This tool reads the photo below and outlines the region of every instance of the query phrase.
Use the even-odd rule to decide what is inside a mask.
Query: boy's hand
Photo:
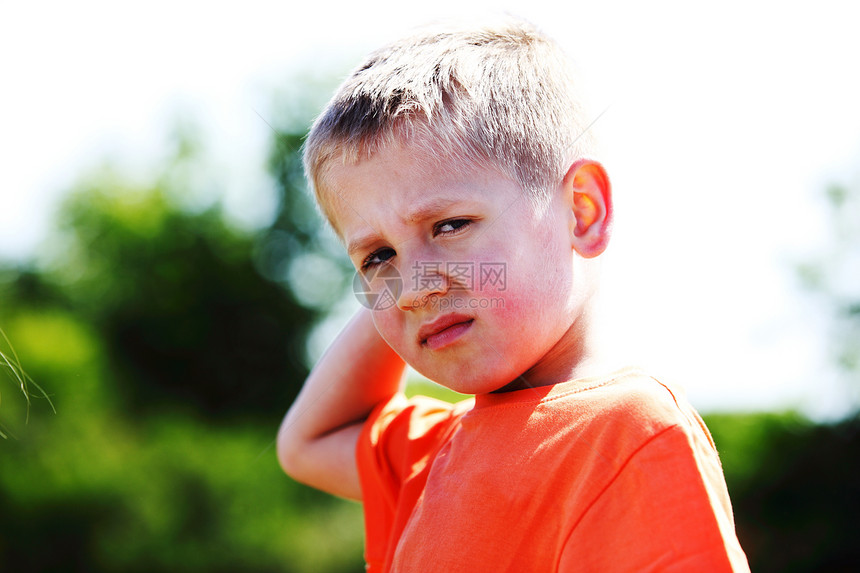
[[[361,493],[355,457],[355,448],[363,423],[376,405],[387,400],[400,389],[406,364],[383,340],[373,324],[370,310],[362,309],[345,328],[313,369],[300,393],[285,417],[278,434],[277,446],[278,458],[285,472],[298,481],[339,496],[360,500]]]

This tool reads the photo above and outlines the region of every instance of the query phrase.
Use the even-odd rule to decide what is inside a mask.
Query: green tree
[[[77,187],[62,210],[63,247],[52,268],[70,305],[101,333],[129,412],[179,407],[221,423],[236,417],[260,416],[273,421],[294,396],[306,374],[304,344],[309,330],[321,315],[321,310],[302,305],[288,289],[257,274],[254,263],[255,236],[230,228],[217,205],[199,213],[183,211],[179,206],[180,192],[170,187],[170,171],[152,186],[134,187],[108,171]]]
[[[855,417],[834,424],[815,424],[796,414],[731,414],[705,416],[720,452],[734,510],[738,536],[749,559],[752,571],[763,573],[817,573],[857,571],[860,566],[860,551],[855,538],[856,517],[860,509],[860,482],[856,479],[860,468],[860,419]]]
[[[57,407],[57,415],[36,406],[26,431],[0,445],[0,571],[361,571],[361,507],[317,493],[288,479],[280,470],[271,447],[279,421],[307,373],[305,337],[326,310],[326,300],[301,283],[321,270],[330,292],[346,283],[340,262],[331,260],[316,236],[322,229],[318,219],[298,230],[289,223],[300,212],[316,216],[303,188],[280,185],[282,211],[273,230],[251,231],[236,229],[217,205],[202,209],[189,208],[197,150],[192,139],[179,139],[175,156],[143,183],[110,166],[96,170],[76,185],[60,212],[60,223],[49,258],[29,268],[8,268],[0,274],[0,318],[30,374],[46,388]],[[271,161],[285,181],[298,181],[296,147],[279,147]]]

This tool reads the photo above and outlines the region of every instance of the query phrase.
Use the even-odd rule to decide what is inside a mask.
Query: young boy
[[[358,313],[315,367],[279,431],[278,454],[285,471],[298,480],[337,495],[363,500],[366,518],[366,559],[371,572],[743,571],[749,568],[735,535],[732,513],[717,453],[702,420],[675,390],[635,369],[604,371],[592,335],[592,306],[598,279],[598,261],[609,239],[613,210],[609,181],[602,165],[593,159],[587,118],[573,94],[578,91],[558,46],[528,25],[514,20],[494,27],[424,31],[377,51],[346,80],[313,127],[305,148],[306,167],[321,209],[341,239],[369,293],[370,308]],[[437,383],[475,398],[453,406],[424,397],[406,399],[400,390],[406,363]]]

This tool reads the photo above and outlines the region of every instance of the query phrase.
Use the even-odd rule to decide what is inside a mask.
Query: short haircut
[[[470,28],[455,27],[424,29],[373,52],[349,75],[313,125],[304,147],[305,170],[322,210],[330,217],[322,197],[326,168],[333,159],[355,164],[392,144],[403,143],[423,149],[438,164],[453,162],[452,167],[467,165],[494,168],[514,180],[540,203],[545,203],[574,159],[591,154],[593,143],[570,61],[555,42],[522,20],[506,19],[502,23]]]

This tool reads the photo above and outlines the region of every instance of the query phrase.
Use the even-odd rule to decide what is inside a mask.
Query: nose
[[[444,270],[444,264],[440,261],[421,260],[415,259],[403,274],[403,284],[401,294],[397,301],[398,306],[403,310],[412,310],[426,306],[434,297],[444,295],[449,289],[449,280]]]

